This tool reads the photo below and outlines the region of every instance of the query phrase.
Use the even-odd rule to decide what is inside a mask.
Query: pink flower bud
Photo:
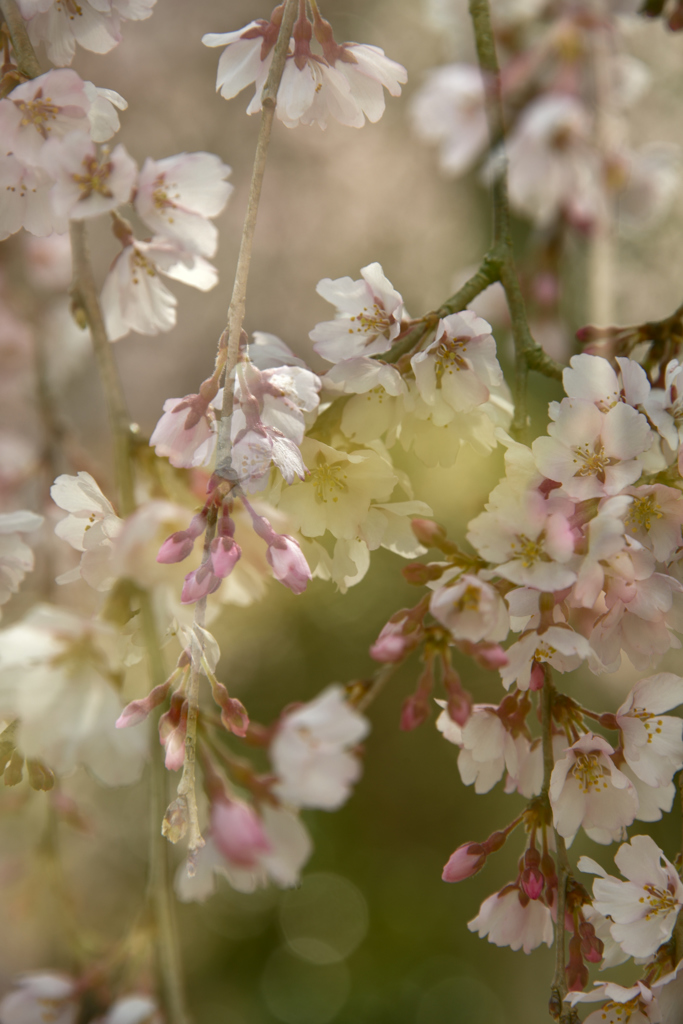
[[[486,861],[487,854],[483,846],[477,843],[466,843],[458,848],[450,857],[443,870],[442,879],[449,883],[461,881],[474,875],[482,868]]]
[[[211,560],[189,573],[185,578],[181,594],[181,603],[193,603],[215,592],[221,584],[221,579],[213,573]]]
[[[176,693],[172,699],[170,708],[159,720],[159,730],[160,742],[166,749],[165,765],[168,770],[177,770],[183,766],[184,758],[184,749],[187,726],[188,704],[183,695]]]
[[[212,697],[221,709],[221,720],[224,726],[231,732],[243,738],[246,734],[249,727],[249,716],[242,702],[235,698],[230,697],[226,688],[223,684],[212,681]]]
[[[266,555],[267,561],[272,566],[274,577],[296,594],[301,594],[306,588],[307,584],[312,578],[311,570],[299,545],[295,539],[287,535],[276,535],[279,543],[274,543],[269,546]]]
[[[442,543],[446,540],[446,532],[444,528],[435,522],[429,520],[418,518],[413,518],[411,522],[411,527],[418,541],[426,547],[435,547],[440,548]]]
[[[232,571],[237,562],[241,556],[241,549],[239,545],[229,537],[216,537],[212,542],[210,548],[212,565],[214,574],[221,579],[226,578]]]
[[[581,949],[584,959],[590,963],[597,963],[602,960],[604,952],[604,943],[596,935],[594,926],[589,921],[582,921],[579,925],[579,934],[581,941]]]
[[[254,810],[245,802],[224,797],[213,802],[211,806],[211,824],[212,834],[217,847],[226,859],[236,865],[247,868],[254,868],[258,863],[259,855],[270,852],[271,847],[266,837],[261,820]]]
[[[428,701],[425,697],[418,693],[410,696],[404,702],[401,713],[400,724],[400,729],[404,731],[411,731],[419,726],[428,718],[430,710]]]
[[[194,541],[186,531],[180,531],[173,534],[164,541],[157,555],[157,562],[164,564],[171,564],[179,562],[189,556],[193,549]]]
[[[536,661],[531,668],[531,671],[529,689],[538,691],[542,689],[544,685],[545,679],[544,671],[541,665]]]
[[[528,868],[522,873],[521,884],[523,889],[530,899],[535,900],[539,899],[544,889],[545,881],[543,874],[536,868]]]
[[[138,724],[145,720],[151,711],[166,699],[170,686],[170,679],[155,687],[145,698],[132,701],[124,708],[115,724],[116,728],[124,728]]]

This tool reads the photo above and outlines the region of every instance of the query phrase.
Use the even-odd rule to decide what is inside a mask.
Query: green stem
[[[493,242],[492,256],[498,267],[498,278],[504,287],[510,313],[515,352],[515,380],[513,389],[515,408],[511,431],[514,436],[524,440],[528,432],[529,420],[527,404],[528,370],[533,369],[560,380],[563,367],[548,357],[536,343],[530,333],[516,266],[510,226],[510,214],[507,184],[507,160],[504,148],[505,131],[499,68],[488,0],[470,0],[469,10],[472,21],[479,64],[489,95],[487,111],[491,144],[499,149],[493,188]]]
[[[0,8],[9,32],[18,70],[26,78],[32,79],[40,76],[42,72],[26,30],[25,22],[15,0],[0,0]]]
[[[277,94],[285,65],[289,43],[297,12],[297,0],[288,0],[273,53],[273,58],[267,79],[262,92],[262,113],[243,229],[232,294],[227,316],[227,344],[225,348],[220,342],[216,361],[225,360],[225,383],[221,423],[218,440],[217,470],[229,460],[230,438],[230,425],[233,403],[234,381],[231,375],[239,357],[240,341],[246,306],[246,296],[254,236],[270,137],[276,108]]]
[[[70,231],[73,265],[72,297],[77,308],[81,310],[90,329],[94,351],[105,396],[112,433],[120,516],[125,517],[135,509],[133,468],[131,457],[131,443],[137,428],[130,420],[120,378],[106,331],[89,255],[85,220],[71,221]]]

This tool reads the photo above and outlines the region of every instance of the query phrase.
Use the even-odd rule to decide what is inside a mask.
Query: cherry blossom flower
[[[598,912],[611,919],[610,931],[613,938],[628,955],[639,957],[652,956],[662,944],[670,938],[683,902],[683,885],[676,870],[650,836],[639,835],[620,846],[615,856],[615,863],[627,881],[622,881],[609,875],[595,862],[586,856],[579,859],[579,869],[598,875],[593,884],[594,899],[593,904]]]
[[[80,1012],[76,981],[67,975],[55,972],[28,973],[17,981],[14,989],[4,996],[0,1003],[0,1020],[5,1024],[27,1024],[31,1021],[45,1021],[51,1024],[75,1024]]]
[[[400,422],[403,405],[402,397],[407,393],[406,383],[395,368],[376,359],[366,356],[356,356],[338,362],[325,373],[322,382],[326,390],[349,395],[342,412],[341,429],[346,436],[360,444],[373,441],[390,431],[394,431]]]
[[[633,500],[626,513],[625,524],[628,533],[652,551],[657,561],[667,561],[683,544],[681,529],[683,522],[683,497],[679,490],[659,484],[633,488],[626,488],[625,494],[632,496]]]
[[[208,401],[200,394],[168,399],[164,403],[162,416],[157,423],[149,442],[159,457],[168,457],[171,466],[189,468],[210,464],[216,445],[216,428],[215,417]]]
[[[18,512],[0,514],[0,606],[8,602],[12,594],[17,593],[25,575],[34,568],[34,555],[32,550],[21,538],[22,534],[32,532],[40,527],[44,520],[43,516],[29,511],[16,511]]]
[[[302,593],[312,577],[309,566],[299,544],[292,536],[277,534],[267,519],[258,515],[249,503],[243,497],[243,504],[251,516],[255,532],[268,544],[266,557],[276,579],[296,594]]]
[[[76,477],[61,475],[51,487],[51,497],[56,504],[70,514],[55,526],[55,534],[82,553],[79,567],[58,577],[57,582],[64,584],[82,578],[96,590],[109,590],[114,583],[116,574],[111,561],[114,541],[121,531],[123,523],[90,474],[81,470]]]
[[[23,227],[32,234],[42,238],[50,235],[54,232],[65,232],[68,228],[67,218],[56,213],[50,200],[50,189],[53,181],[42,168],[24,165],[14,156],[10,154],[6,156],[0,156],[0,241],[19,231]]]
[[[430,600],[430,613],[449,630],[455,639],[463,639],[475,643],[485,640],[490,641],[500,641],[507,637],[509,629],[509,617],[506,605],[498,592],[489,584],[470,574],[463,574],[454,581],[435,590]]]
[[[591,220],[600,206],[599,167],[596,155],[590,144],[590,117],[580,101],[568,94],[551,94],[543,95],[527,105],[507,141],[508,181],[511,204],[539,225],[546,225],[562,212],[581,224]],[[496,172],[495,161],[491,173]]]
[[[557,417],[547,430],[550,436],[537,438],[531,447],[539,469],[547,478],[559,482],[570,497],[579,500],[617,494],[640,477],[642,468],[636,457],[649,449],[652,435],[646,418],[629,405],[620,402],[603,414],[595,405],[564,398],[560,405]]]
[[[392,468],[381,456],[368,449],[359,449],[352,453],[338,451],[320,442],[305,437],[301,447],[301,453],[309,471],[306,479],[283,489],[277,501],[278,507],[290,517],[294,527],[307,537],[321,536],[327,529],[337,538],[351,539],[357,536],[373,500],[381,502],[389,498],[397,480]]]
[[[40,160],[55,182],[49,194],[56,215],[76,219],[97,216],[129,201],[137,179],[137,165],[121,144],[110,153],[105,148],[98,153],[96,146],[88,137],[79,132],[73,132],[62,139],[49,139],[41,151]]]
[[[74,56],[76,44],[95,53],[108,53],[121,39],[120,20],[144,20],[151,15],[155,0],[87,0],[74,4],[66,0],[21,0],[19,6],[25,18],[29,19],[27,25],[29,37],[34,46],[44,41],[49,60],[60,67],[70,64]]]
[[[571,596],[571,603],[587,608],[594,608],[605,583],[605,575],[609,565],[609,560],[624,550],[626,543],[624,535],[626,527],[624,520],[631,504],[631,499],[625,494],[601,500],[598,509],[598,513],[586,526],[585,532],[588,540],[588,549],[582,560]]]
[[[478,915],[467,924],[470,931],[477,931],[480,938],[487,937],[489,942],[499,946],[509,946],[513,950],[523,949],[524,953],[529,953],[544,942],[549,946],[553,943],[553,927],[551,913],[547,906],[540,900],[531,900],[521,889],[514,885],[509,885],[486,899],[482,904]]]
[[[84,85],[85,91],[90,103],[88,114],[90,125],[90,135],[92,140],[97,143],[107,142],[120,129],[120,121],[116,110],[127,110],[128,102],[117,92],[108,88],[98,87],[91,82],[85,81]]]
[[[338,47],[334,56],[331,52],[325,53],[325,46],[323,42],[323,51],[331,66],[341,73],[350,86],[350,96],[370,122],[375,123],[381,118],[385,110],[384,87],[393,96],[397,97],[401,95],[401,85],[407,82],[407,71],[401,64],[388,58],[380,47],[367,44],[347,43]]]
[[[216,89],[226,99],[231,99],[245,88],[260,78],[264,81],[272,59],[272,49],[277,39],[281,14],[280,20],[268,22],[262,19],[251,22],[242,29],[227,33],[207,33],[202,38],[202,43],[208,47],[226,47],[219,60],[216,85]]]
[[[112,683],[119,681],[130,655],[125,639],[105,623],[86,621],[67,611],[39,604],[22,621],[3,632],[0,656],[0,714],[18,719],[17,746],[26,757],[39,759],[60,776],[68,774],[82,763],[105,785],[126,785],[140,777],[147,751],[147,740],[144,730],[117,730],[114,725],[122,707],[120,692]]]
[[[675,774],[683,767],[683,725],[680,718],[662,714],[683,704],[683,679],[671,673],[661,673],[639,681],[616,713],[617,725],[621,731],[624,757],[634,774],[647,785],[653,787],[667,787]]]
[[[189,252],[208,257],[215,256],[218,238],[217,228],[208,219],[218,216],[225,207],[234,187],[225,180],[232,171],[214,153],[181,153],[158,161],[148,158],[141,171],[134,205],[142,220],[155,232],[170,239]]]
[[[410,112],[414,130],[421,139],[439,144],[439,164],[447,174],[455,176],[465,173],[471,168],[486,149],[489,138],[485,104],[485,93],[479,68],[464,64],[452,64],[429,71],[425,82],[413,96]]]
[[[279,797],[294,806],[335,810],[345,802],[361,773],[361,762],[351,751],[367,734],[370,728],[367,719],[349,705],[340,686],[332,685],[311,702],[283,715],[270,748],[271,761],[278,780],[273,790]]]
[[[587,992],[572,991],[565,997],[573,1006],[580,1002],[593,1002],[607,1000],[601,1008],[588,1015],[583,1024],[648,1024],[658,1024],[662,1019],[651,989],[642,982],[637,981],[635,985],[629,988],[610,982],[595,982],[595,988]]]
[[[48,139],[61,137],[72,131],[89,132],[88,112],[92,103],[86,92],[85,84],[75,72],[69,69],[55,69],[14,88],[9,97],[0,100],[0,131],[6,152],[11,153],[23,163],[36,164],[44,144]]]
[[[336,320],[318,323],[308,336],[315,342],[314,348],[322,357],[331,362],[337,362],[357,356],[371,356],[386,352],[399,333],[403,310],[403,300],[385,276],[379,263],[373,263],[361,269],[362,280],[354,281],[348,277],[333,280],[326,278],[320,281],[316,290],[324,299],[337,307],[337,316]]]
[[[133,330],[139,333],[155,335],[161,331],[169,331],[175,324],[177,299],[161,282],[160,273],[206,292],[218,283],[215,268],[201,257],[187,252],[162,238],[156,238],[149,242],[131,240],[116,258],[104,283],[101,299],[107,334],[110,341],[117,341]]]
[[[548,664],[560,672],[574,671],[592,653],[590,645],[586,638],[573,630],[567,625],[558,624],[547,628],[542,631],[533,630],[525,631],[520,638],[506,650],[507,664],[500,669],[501,679],[507,690],[514,682],[520,690],[527,690],[531,684],[532,669],[535,665]]]
[[[621,830],[632,823],[638,810],[637,796],[632,783],[614,764],[610,757],[615,751],[602,737],[588,733],[582,737],[568,749],[564,758],[555,764],[550,781],[549,796],[557,832],[570,842],[581,826],[594,841],[607,844],[620,834]]]
[[[246,868],[254,868],[258,863],[260,856],[265,852],[270,852],[271,846],[266,837],[261,820],[255,811],[243,801],[226,797],[212,801],[211,808],[211,832],[213,839],[221,854],[234,865]]]
[[[617,362],[619,373],[614,370],[609,361],[600,357],[582,353],[571,358],[569,367],[563,371],[563,384],[567,397],[581,401],[592,402],[605,414],[619,402],[624,402],[636,408],[641,404],[647,404],[650,394],[650,384],[644,369],[634,360],[618,357]]]
[[[411,362],[420,395],[428,405],[433,406],[440,400],[457,412],[465,412],[487,401],[490,395],[489,388],[501,384],[503,377],[496,355],[496,346],[488,323],[469,310],[440,319],[434,340],[429,346],[412,357]]]
[[[568,520],[575,508],[568,500],[551,495],[547,500],[539,491],[526,491],[518,496],[510,494],[507,502],[503,500],[499,506],[497,498],[487,506],[488,509],[469,523],[468,540],[483,557],[496,565],[496,573],[516,584],[546,591],[560,590],[572,585],[576,578],[576,572],[567,565],[574,552],[574,536]]]
[[[212,835],[208,836],[205,845],[196,856],[196,874],[190,876],[185,865],[181,865],[175,877],[175,888],[179,899],[185,902],[206,900],[215,890],[215,874],[223,874],[233,888],[241,892],[250,893],[272,881],[281,888],[290,888],[298,884],[301,870],[311,855],[312,843],[308,833],[297,814],[284,808],[274,808],[266,804],[260,809],[263,832],[269,847],[260,852],[255,866],[249,867],[229,861],[222,853]]]

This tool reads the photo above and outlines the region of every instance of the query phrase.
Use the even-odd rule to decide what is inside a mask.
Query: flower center
[[[615,1020],[620,1024],[628,1024],[632,1016],[636,1012],[641,1012],[640,1003],[640,998],[637,997],[624,1003],[619,1002],[609,1001],[603,1005],[601,1017],[604,1021],[610,1019]]]
[[[605,483],[605,471],[607,467],[617,464],[618,460],[605,455],[604,447],[596,441],[592,450],[588,443],[578,446],[573,449],[577,457],[573,461],[580,466],[574,475],[580,477],[596,476],[600,483]]]
[[[456,610],[460,612],[471,611],[479,611],[480,591],[476,586],[468,585],[457,601],[455,605]]]
[[[659,914],[668,914],[672,912],[679,906],[679,902],[673,894],[667,890],[662,890],[651,884],[647,884],[642,887],[646,895],[640,897],[638,902],[648,904],[650,909],[645,916],[646,921]]]
[[[368,345],[377,334],[386,334],[396,321],[393,315],[388,314],[380,303],[374,302],[371,307],[364,306],[361,312],[350,317],[350,322],[357,325],[348,329],[348,333],[365,335],[370,333],[373,337],[368,339]]]
[[[131,256],[132,284],[139,284],[139,273],[145,273],[151,277],[156,276],[156,270],[153,263],[149,260],[135,247]]]
[[[71,174],[72,180],[77,184],[81,194],[78,201],[85,200],[95,193],[107,198],[112,198],[113,194],[109,188],[107,183],[113,168],[112,163],[105,156],[100,163],[96,156],[85,157],[82,164],[85,174]]]
[[[310,472],[310,479],[314,486],[316,501],[326,503],[331,499],[334,503],[338,501],[338,492],[345,492],[349,490],[345,481],[347,477],[341,464],[328,464],[324,461],[324,457],[320,452],[317,457],[317,467]]]
[[[515,558],[521,559],[524,567],[527,568],[541,560],[547,561],[548,558],[543,549],[544,531],[542,531],[536,540],[531,539],[524,535],[516,535],[516,540],[511,543],[511,547]]]
[[[653,494],[640,498],[636,499],[630,507],[625,521],[627,525],[631,526],[632,532],[635,532],[639,526],[649,532],[653,519],[659,519],[663,518],[663,513],[659,504]]]
[[[467,370],[471,368],[466,358],[467,343],[472,339],[468,337],[456,338],[450,339],[444,339],[440,342],[435,351],[435,370],[438,386],[445,373],[452,374],[461,370]]]
[[[608,784],[605,780],[606,768],[601,762],[597,754],[580,754],[571,770],[578,783],[581,790],[585,793],[595,790],[608,789]]]
[[[50,97],[42,98],[42,89],[39,89],[33,100],[15,100],[14,103],[22,113],[21,128],[32,124],[45,140],[52,128],[47,122],[56,120],[60,107],[53,103]]]
[[[177,189],[177,186],[166,182],[164,173],[158,175],[155,180],[152,195],[153,206],[160,212],[168,208],[175,209],[177,206],[176,200],[180,200],[180,194],[177,190],[171,198],[168,191],[172,189]],[[169,223],[173,223],[174,218],[170,216],[167,218]]]
[[[534,662],[539,663],[548,661],[556,653],[556,649],[550,645],[542,644],[536,648],[533,657]]]
[[[663,722],[662,718],[657,718],[645,709],[636,707],[630,712],[628,717],[638,718],[643,724],[647,732],[647,742],[651,743],[662,731]]]

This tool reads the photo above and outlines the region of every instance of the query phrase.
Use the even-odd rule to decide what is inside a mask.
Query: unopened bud
[[[54,785],[54,776],[51,770],[40,761],[32,759],[27,759],[26,764],[29,785],[35,790],[40,791],[48,791],[52,789]]]
[[[433,521],[419,518],[414,518],[411,522],[411,527],[418,541],[426,547],[436,547],[441,549],[443,542],[447,542],[447,535],[445,529],[437,523]]]
[[[415,562],[401,568],[402,573],[407,582],[412,585],[425,585],[430,582],[440,579],[447,566],[435,563],[429,564],[419,562]]]
[[[451,883],[461,881],[476,874],[486,864],[487,852],[482,844],[474,843],[466,843],[454,851],[443,869],[442,880]]]

